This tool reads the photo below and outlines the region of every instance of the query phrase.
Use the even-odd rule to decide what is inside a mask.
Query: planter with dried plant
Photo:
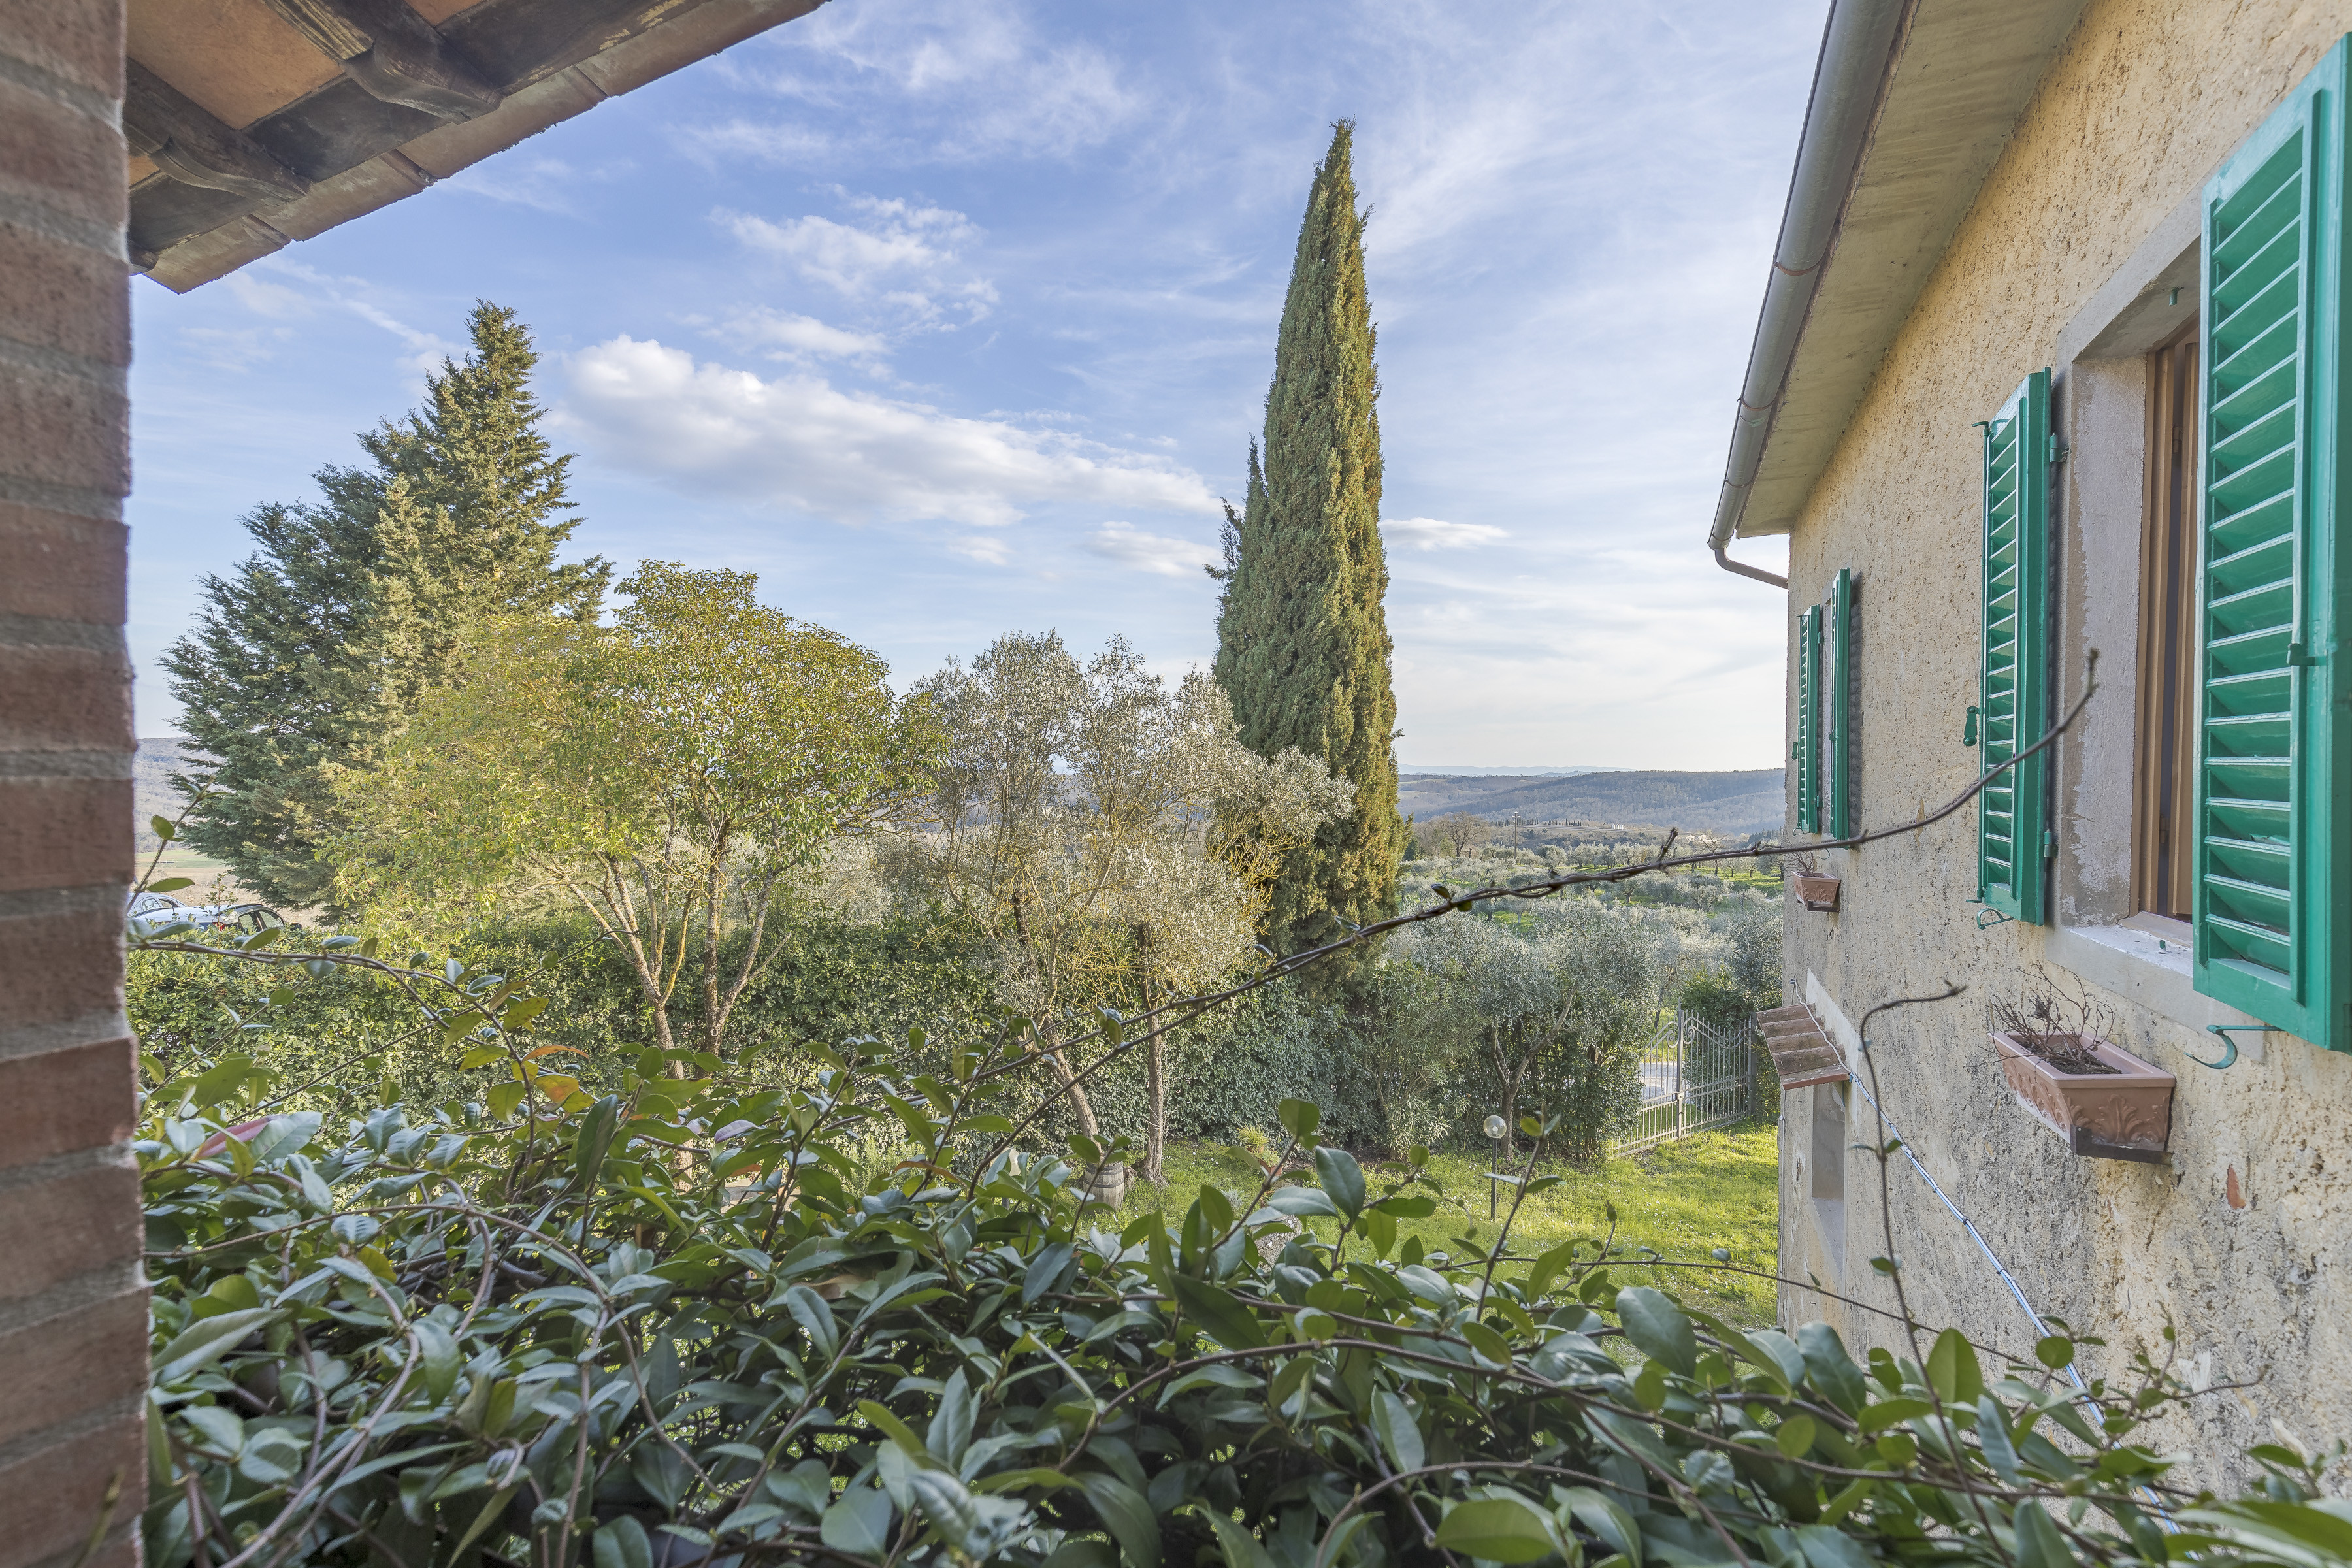
[[[1811,853],[1800,853],[1787,858],[1787,873],[1796,897],[1806,909],[1822,912],[1834,911],[1838,906],[1841,880],[1837,876],[1825,872]]]
[[[2168,1143],[2176,1078],[2106,1039],[2112,1019],[2084,994],[2071,994],[2043,975],[2041,985],[2020,1002],[1998,1001],[1990,1008],[1990,1037],[2006,1080],[2022,1106],[2067,1142],[2077,1156],[2161,1163]]]

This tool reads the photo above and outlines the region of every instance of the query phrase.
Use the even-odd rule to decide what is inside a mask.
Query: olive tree
[[[925,826],[898,846],[900,878],[971,922],[987,941],[1001,1001],[1033,1022],[1032,1050],[1050,1066],[1083,1132],[1101,1138],[1093,1102],[1061,1047],[1069,1026],[1097,1007],[1155,1003],[1207,985],[1229,973],[1255,946],[1269,885],[1289,849],[1348,811],[1353,787],[1293,748],[1265,760],[1240,745],[1228,700],[1211,679],[1196,671],[1171,688],[1120,638],[1085,666],[1053,634],[1006,634],[966,667],[954,662],[917,687],[948,736]],[[1148,1044],[1145,1175],[1162,1180],[1168,1092],[1164,1038]]]
[[[1432,843],[1451,858],[1461,858],[1489,841],[1494,834],[1492,825],[1484,819],[1465,812],[1457,812],[1434,818],[1422,830]]]
[[[1660,957],[1657,943],[1633,921],[1595,900],[1577,897],[1542,905],[1543,929],[1531,935],[1490,920],[1447,921],[1402,933],[1391,945],[1394,957],[1422,972],[1420,984],[1398,992],[1404,1005],[1394,1026],[1409,1045],[1452,1042],[1490,1076],[1486,1087],[1515,1138],[1523,1104],[1534,1098],[1557,1119],[1560,1152],[1578,1163],[1598,1158],[1639,1097],[1633,1051],[1654,1011]]]
[[[377,767],[337,780],[353,826],[331,849],[346,896],[383,911],[444,919],[472,907],[568,905],[583,910],[624,955],[642,990],[659,1046],[675,1049],[681,983],[693,986],[698,1048],[719,1053],[732,1009],[772,955],[768,927],[792,879],[815,867],[829,845],[913,816],[939,738],[925,699],[895,700],[881,658],[832,632],[757,603],[755,574],[649,563],[621,586],[633,600],[609,627],[543,620],[494,625],[470,660],[467,683],[433,693]]]

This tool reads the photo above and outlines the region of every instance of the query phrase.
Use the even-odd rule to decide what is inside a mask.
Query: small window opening
[[[1843,1200],[1848,1137],[1847,1125],[1847,1086],[1842,1082],[1820,1084],[1812,1089],[1810,1190],[1816,1223],[1832,1272],[1843,1279],[1844,1236]]]

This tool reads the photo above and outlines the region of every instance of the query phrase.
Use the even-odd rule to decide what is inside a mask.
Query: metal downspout
[[[1722,568],[1786,589],[1786,578],[1730,560],[1726,552],[1740,521],[1799,340],[1836,235],[1838,222],[1871,130],[1909,0],[1832,0],[1784,215],[1739,401],[1721,496],[1707,542]]]

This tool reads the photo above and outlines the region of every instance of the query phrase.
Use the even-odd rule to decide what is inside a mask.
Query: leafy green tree
[[[425,405],[358,438],[369,463],[319,470],[320,501],[261,506],[244,523],[258,549],[226,576],[207,574],[196,625],[165,657],[186,734],[211,759],[213,789],[184,829],[191,845],[230,864],[244,885],[273,900],[307,907],[327,897],[332,874],[318,853],[332,825],[331,771],[367,764],[430,690],[457,674],[469,634],[499,615],[594,616],[612,570],[601,558],[564,564],[555,558],[577,525],[565,492],[568,463],[537,429],[542,413],[528,386],[537,358],[527,330],[509,310],[482,302],[470,316],[471,353],[429,377]]]
[[[620,586],[633,600],[609,629],[583,620],[509,616],[477,636],[464,682],[434,689],[373,768],[340,771],[336,796],[348,827],[330,844],[341,894],[381,919],[453,924],[492,911],[571,907],[588,915],[627,960],[663,1049],[674,1049],[680,985],[689,984],[698,1047],[716,1054],[739,1001],[776,954],[769,928],[792,884],[835,841],[912,815],[938,742],[925,699],[894,700],[882,659],[835,634],[756,603],[754,574],[648,563]]]
[[[1397,1005],[1391,1026],[1394,1053],[1406,1061],[1438,1058],[1450,1046],[1469,1070],[1455,1081],[1462,1097],[1500,1112],[1516,1140],[1524,1112],[1533,1110],[1555,1121],[1545,1141],[1565,1158],[1582,1164],[1601,1157],[1609,1136],[1625,1130],[1640,1100],[1634,1049],[1649,1023],[1660,970],[1660,947],[1638,922],[1590,899],[1576,898],[1543,906],[1544,932],[1531,937],[1490,920],[1449,921],[1409,929],[1389,946],[1390,976],[1407,967],[1419,972],[1406,986],[1391,977],[1388,989]]]
[[[1398,814],[1390,641],[1382,605],[1388,577],[1378,526],[1381,487],[1374,346],[1350,155],[1352,122],[1340,121],[1310,192],[1278,334],[1276,370],[1267,397],[1263,460],[1253,443],[1245,509],[1231,525],[1218,629],[1214,678],[1231,697],[1243,743],[1265,756],[1294,746],[1357,785],[1353,809],[1292,851],[1272,890],[1266,927],[1275,948],[1288,952],[1332,940],[1345,922],[1363,924],[1395,912],[1394,881],[1404,834]]]
[[[1063,1047],[1104,1005],[1151,1007],[1219,980],[1251,951],[1276,854],[1345,811],[1351,793],[1317,761],[1290,749],[1268,761],[1240,745],[1224,693],[1197,672],[1170,689],[1120,637],[1084,666],[1051,634],[1008,633],[966,667],[953,663],[916,689],[934,704],[950,740],[930,807],[931,829],[898,847],[898,878],[982,933],[1001,999],[1034,1024],[1030,1049],[1048,1063],[1084,1134],[1101,1137],[1093,1098]],[[1145,1175],[1161,1181],[1170,1101],[1164,1036],[1146,1047]]]

